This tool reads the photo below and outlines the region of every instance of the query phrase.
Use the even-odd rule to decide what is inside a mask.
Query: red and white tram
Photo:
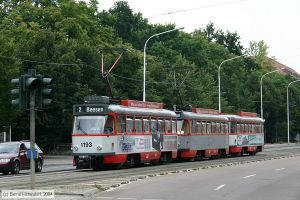
[[[78,167],[87,162],[90,168],[99,169],[107,165],[113,164],[118,165],[128,164],[129,166],[152,161],[167,161],[177,157],[177,133],[176,135],[177,120],[176,113],[169,110],[163,109],[163,104],[159,103],[132,101],[134,100],[122,100],[120,105],[110,104],[108,97],[86,97],[84,105],[75,105],[73,109],[74,117],[74,123],[72,137],[72,146],[74,158],[74,165]]]
[[[74,165],[78,168],[84,167],[100,169],[110,165],[122,166],[124,164],[131,166],[152,162],[168,162],[175,158],[190,159],[197,159],[233,155],[240,155],[247,153],[254,155],[256,153],[262,151],[264,142],[263,126],[264,120],[258,117],[256,113],[240,112],[236,115],[220,113],[216,110],[208,109],[194,108],[189,111],[180,110],[172,111],[163,109],[163,103],[144,102],[129,100],[122,100],[117,104],[111,103],[108,97],[89,96],[85,98],[85,103],[81,105],[74,105],[73,110],[74,117],[72,137],[72,149],[74,157]]]
[[[178,119],[178,127],[180,131],[178,135],[178,145],[179,157],[182,158],[199,159],[211,157],[224,156],[229,153],[228,134],[228,118],[224,115],[219,115],[218,111],[213,109],[193,108],[192,112],[186,111],[177,111]]]
[[[235,115],[225,115],[228,117],[230,126],[229,142],[230,150],[230,155],[241,155],[245,153],[249,153],[250,155],[254,155],[258,152],[262,151],[264,143],[264,119],[257,117],[257,113],[244,112],[240,112]]]

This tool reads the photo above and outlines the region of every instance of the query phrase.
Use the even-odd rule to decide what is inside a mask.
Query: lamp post
[[[178,30],[183,29],[183,26],[182,28],[178,28],[162,32],[155,34],[149,37],[146,41],[144,45],[144,63],[143,78],[143,100],[145,103],[146,99],[146,49],[148,41],[152,38],[157,36],[171,32]]]
[[[238,56],[222,61],[220,65],[218,67],[218,93],[219,109],[219,113],[221,113],[221,93],[220,95],[221,91],[221,87],[220,74],[220,70],[222,65],[226,62],[236,59],[238,59],[238,58],[246,56],[246,54],[245,54]]]
[[[289,89],[290,85],[296,82],[299,82],[300,80],[296,80],[291,82],[290,82],[287,87],[287,136],[288,144],[290,144],[290,135],[289,120]]]
[[[269,72],[262,75],[260,81],[260,90],[261,104],[261,117],[263,120],[263,99],[262,95],[263,87],[263,79],[265,76],[270,74],[281,70],[285,68],[281,68],[281,69],[274,70]]]

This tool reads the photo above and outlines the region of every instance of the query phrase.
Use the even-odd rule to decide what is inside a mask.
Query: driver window
[[[104,129],[104,133],[111,134],[113,134],[114,120],[112,116],[108,116]]]

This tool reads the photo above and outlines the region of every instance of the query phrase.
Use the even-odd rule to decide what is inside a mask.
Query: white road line
[[[162,199],[142,199],[145,200],[164,200]]]
[[[137,198],[118,198],[116,199],[125,200],[135,200]]]
[[[112,199],[112,197],[95,197],[98,199]]]
[[[277,169],[274,170],[277,171],[285,170],[285,168],[279,168]]]
[[[162,199],[142,199],[145,200],[164,200]]]
[[[242,178],[248,178],[256,176],[256,174],[251,174],[253,175],[249,175]]]
[[[214,189],[216,191],[224,187],[225,186],[227,185],[225,184],[223,184]]]

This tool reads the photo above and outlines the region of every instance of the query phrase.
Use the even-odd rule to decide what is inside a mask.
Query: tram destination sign
[[[108,105],[94,105],[88,104],[90,105],[74,105],[73,108],[73,114],[76,115],[96,115],[101,114],[101,115],[109,113],[108,112]]]

